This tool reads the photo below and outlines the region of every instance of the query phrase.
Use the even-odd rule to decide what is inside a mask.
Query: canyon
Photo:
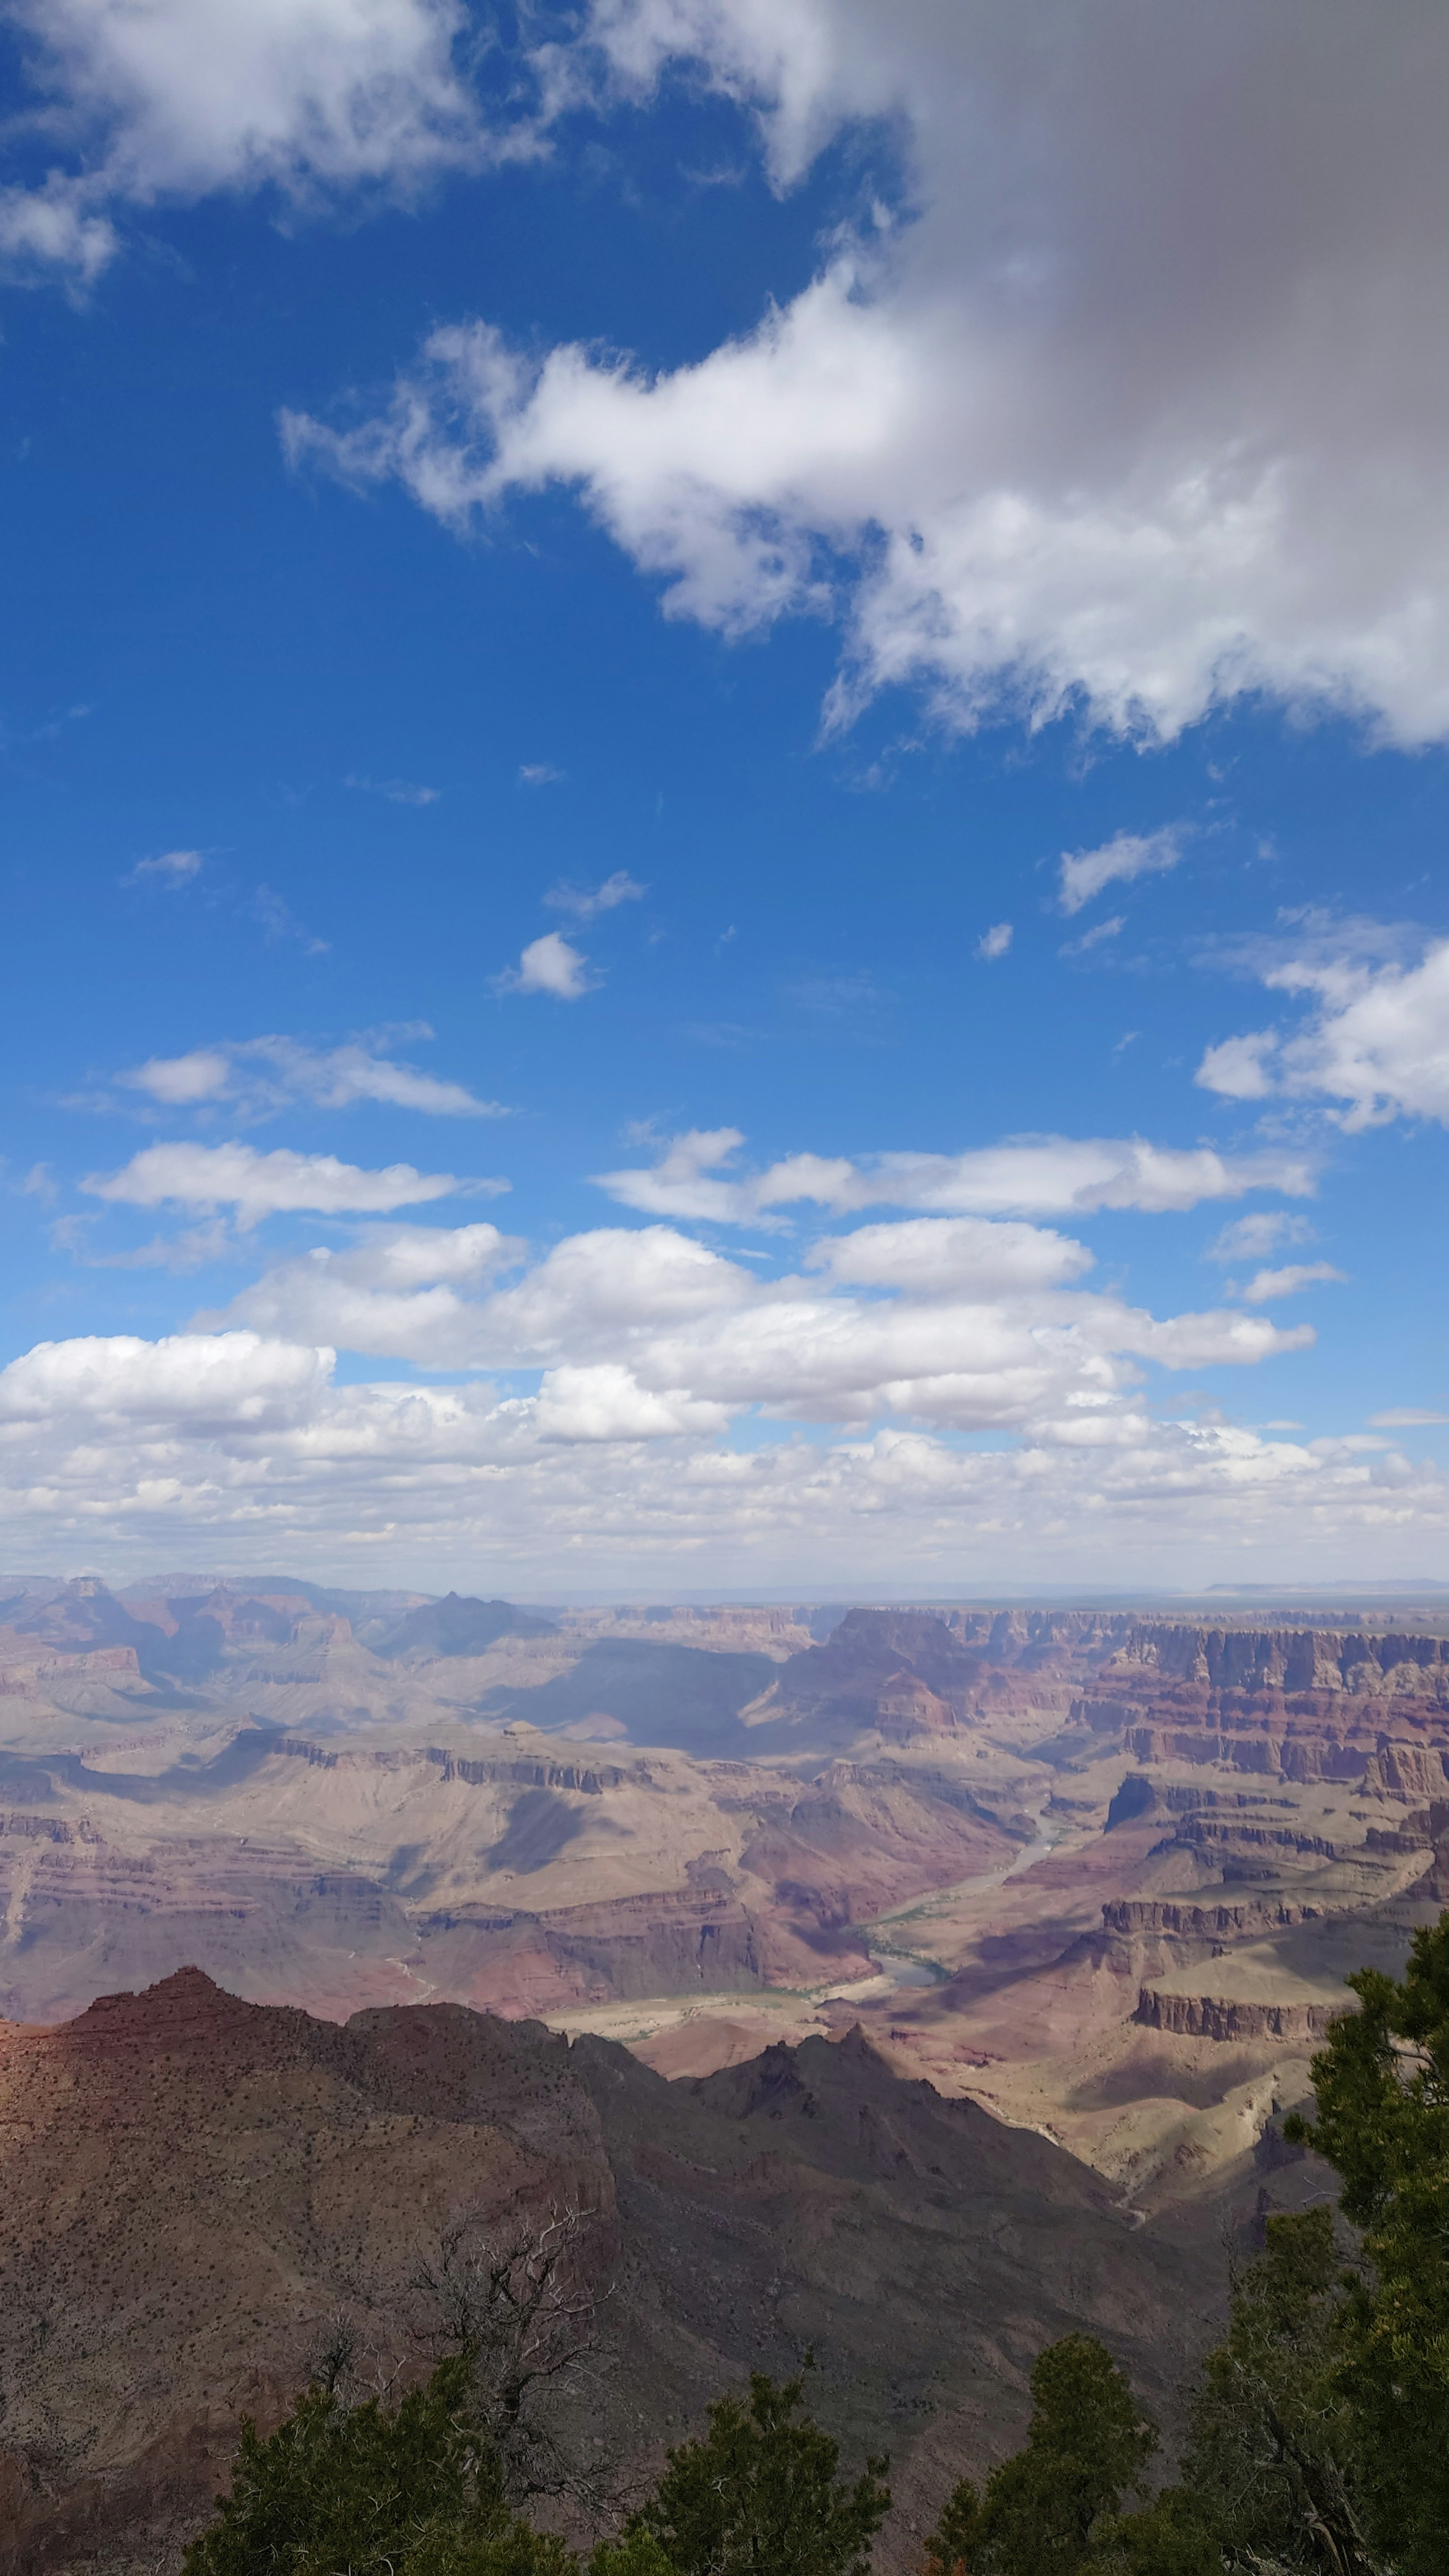
[[[888,2568],[905,2567],[952,2474],[989,2463],[1017,2435],[1032,2352],[1075,2322],[1102,2332],[1164,2406],[1220,2307],[1222,2235],[1332,2185],[1280,2136],[1354,1968],[1401,1965],[1412,1933],[1449,1902],[1449,1624],[1438,1611],[1184,1615],[970,1605],[545,1609],[492,1600],[177,1576],[114,1593],[98,1578],[0,1583],[0,2181],[6,2216],[0,2488],[26,2567],[152,2567],[205,2506],[246,2410],[274,2420],[339,2317],[386,2371],[416,2362],[407,2289],[430,2231],[565,2205],[583,2214],[622,2335],[607,2386],[559,2420],[580,2496],[596,2441],[626,2482],[753,2361],[786,2370],[815,2348],[827,2420],[861,2451],[888,2437],[901,2465]]]
[[[245,1582],[174,1576],[114,1594],[97,1578],[0,1586],[0,2014],[43,2024],[194,1965],[239,1997],[342,2019],[370,2007],[446,2001],[619,2040],[661,2074],[697,2079],[779,2043],[861,2026],[889,2065],[1055,2139],[1144,2206],[1237,2153],[1306,2085],[1308,2061],[1357,1964],[1396,1965],[1449,1886],[1449,1625],[1440,1614],[1151,1616],[1129,1607],[831,1606],[545,1610],[482,1598],[340,1591],[283,1576]]]
[[[1142,2225],[1097,2174],[1060,2148],[894,2072],[860,2030],[769,2047],[749,2063],[671,2084],[618,2044],[444,2004],[365,2010],[341,2024],[231,1996],[186,1969],[139,1995],[113,1994],[60,2025],[0,2030],[0,2568],[6,2576],[167,2568],[223,2483],[243,2414],[275,2424],[311,2371],[344,2352],[365,2387],[418,2375],[434,2347],[440,2246],[505,2242],[569,2216],[578,2226],[571,2296],[589,2311],[575,2371],[548,2383],[542,2418],[562,2489],[534,2509],[578,2541],[615,2524],[710,2403],[757,2366],[788,2376],[812,2353],[811,2405],[854,2460],[889,2445],[895,2508],[877,2560],[888,2576],[913,2565],[950,2485],[1020,2439],[1030,2365],[1044,2342],[1083,2327],[1109,2340],[1149,2402],[1170,2419],[1177,2382],[1220,2319],[1223,2227],[1250,2241],[1264,2209],[1323,2196],[1327,2176],[1294,2150],[1243,2157],[1215,2188]]]

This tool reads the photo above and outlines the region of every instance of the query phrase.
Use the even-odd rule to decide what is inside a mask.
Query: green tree
[[[1323,2576],[1377,2576],[1362,2529],[1355,2461],[1357,2431],[1337,2378],[1337,2287],[1342,2268],[1330,2210],[1270,2217],[1264,2254],[1233,2275],[1228,2335],[1203,2363],[1192,2405],[1192,2436],[1181,2485],[1165,2491],[1140,2513],[1112,2518],[1095,2535],[1089,2576],[1215,2576],[1219,2570],[1323,2571]]]
[[[1375,2576],[1359,2513],[1355,2469],[1356,2429],[1337,2380],[1336,2309],[1343,2259],[1336,2247],[1332,2212],[1322,2208],[1268,2218],[1264,2254],[1233,2280],[1228,2337],[1206,2360],[1193,2410],[1193,2438],[1187,2465],[1188,2483],[1221,2523],[1230,2564],[1247,2568],[1266,2560],[1287,2569],[1332,2570],[1334,2576]]]
[[[505,2505],[497,2454],[480,2434],[474,2405],[472,2357],[452,2354],[393,2407],[375,2398],[349,2408],[334,2388],[312,2385],[283,2424],[265,2439],[245,2420],[228,2495],[219,2502],[215,2519],[185,2552],[184,2576],[366,2576],[571,2576],[576,2564],[563,2545],[512,2516]]]
[[[981,2496],[967,2479],[957,2485],[927,2546],[928,2561],[941,2572],[962,2568],[968,2576],[1073,2576],[1088,2563],[1094,2535],[1106,2519],[1115,2515],[1127,2490],[1143,2490],[1146,2466],[1158,2444],[1156,2430],[1137,2404],[1125,2376],[1097,2340],[1077,2333],[1044,2350],[1033,2368],[1030,2384],[1034,2405],[1025,2445],[992,2472]]]
[[[590,2576],[867,2576],[871,2542],[889,2506],[885,2457],[871,2459],[854,2487],[837,2480],[838,2446],[803,2413],[803,2376],[781,2386],[761,2374],[751,2373],[748,2403],[727,2397],[709,2409],[709,2433],[672,2451],[654,2496],[630,2520],[621,2542],[600,2548],[590,2561]]]
[[[1312,2068],[1317,2118],[1286,2123],[1286,2133],[1311,2145],[1336,2168],[1344,2184],[1340,2206],[1362,2233],[1368,2274],[1347,2283],[1337,2321],[1340,2355],[1337,2383],[1353,2418],[1359,2478],[1370,2541],[1400,2576],[1443,2576],[1449,2520],[1449,1915],[1415,1935],[1403,1981],[1367,1969],[1346,1981],[1360,1998],[1360,2010],[1335,2022]]]

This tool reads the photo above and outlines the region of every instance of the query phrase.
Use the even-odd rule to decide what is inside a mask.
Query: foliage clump
[[[1135,2401],[1126,2377],[1097,2339],[1075,2333],[1044,2350],[1032,2370],[1030,2385],[1034,2404],[1026,2444],[991,2473],[981,2495],[968,2478],[958,2482],[926,2547],[932,2576],[1052,2576],[1075,2576],[1087,2563],[1093,2537],[1129,2490],[1143,2491],[1147,2464],[1158,2444],[1157,2430]]]
[[[1312,2063],[1317,2122],[1289,2121],[1286,2130],[1324,2155],[1342,2177],[1341,2209],[1362,2233],[1363,2268],[1346,2280],[1335,2320],[1335,2386],[1352,2428],[1355,2467],[1370,2543],[1399,2576],[1443,2576],[1449,2527],[1449,1916],[1415,1934],[1402,1982],[1370,1969],[1348,1978],[1361,2009],[1333,2023],[1326,2048]]]
[[[264,2438],[245,2420],[228,2492],[213,2521],[185,2552],[184,2576],[371,2576],[570,2576],[574,2561],[560,2543],[513,2515],[506,2504],[497,2452],[480,2431],[473,2394],[473,2357],[464,2352],[446,2357],[424,2382],[393,2405],[378,2397],[348,2406],[335,2388],[312,2385],[283,2424]]]
[[[707,2436],[673,2450],[655,2493],[626,2526],[622,2541],[594,2552],[589,2576],[867,2576],[871,2542],[890,2504],[885,2458],[872,2459],[853,2487],[837,2479],[838,2447],[803,2411],[804,2377],[780,2385],[754,2372],[747,2402],[728,2397],[710,2408]]]

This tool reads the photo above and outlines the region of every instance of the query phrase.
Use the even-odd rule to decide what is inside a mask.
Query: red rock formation
[[[1102,1732],[1120,1732],[1127,1752],[1140,1764],[1213,1765],[1305,1786],[1323,1781],[1353,1785],[1367,1796],[1425,1799],[1449,1792],[1449,1639],[1394,1633],[1366,1637],[1345,1632],[1209,1630],[1165,1625],[1139,1625],[1073,1705],[1074,1720]]]

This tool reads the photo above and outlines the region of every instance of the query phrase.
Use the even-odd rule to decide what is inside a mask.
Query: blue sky
[[[0,710],[7,922],[2,1548],[14,1566],[251,1565],[474,1589],[964,1588],[1441,1577],[1449,1405],[1441,1274],[1449,1067],[1446,875],[1449,524],[1439,464],[1445,191],[1423,95],[1449,40],[1430,15],[1371,30],[1346,9],[1325,67],[1307,7],[1215,19],[1099,1],[1073,78],[1045,7],[1000,27],[916,0],[884,20],[855,0],[613,0],[550,26],[414,0],[163,0],[142,26],[115,0],[12,8],[2,419],[12,613]]]

